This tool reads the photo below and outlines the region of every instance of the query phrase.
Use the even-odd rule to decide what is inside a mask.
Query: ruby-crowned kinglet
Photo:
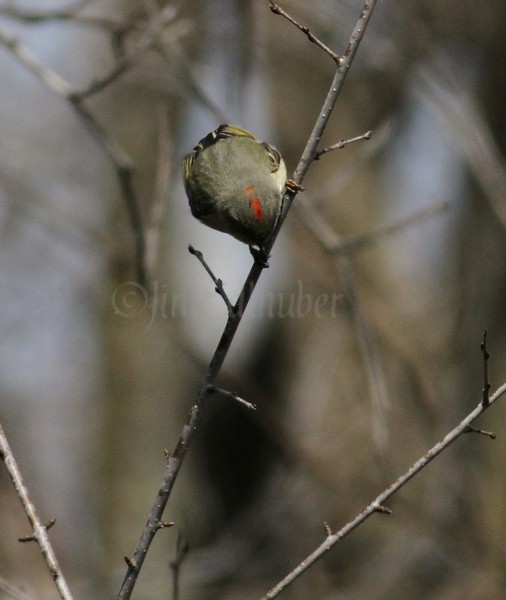
[[[279,152],[271,146],[259,140],[251,133],[235,125],[223,124],[203,138],[184,161],[184,182],[192,214],[207,226],[226,233],[249,245],[255,260],[267,265],[263,247],[273,230],[281,212],[283,194],[287,173],[285,164]]]

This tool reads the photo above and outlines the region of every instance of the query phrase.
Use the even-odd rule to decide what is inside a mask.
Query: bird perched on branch
[[[259,140],[251,133],[235,125],[223,124],[202,139],[184,161],[184,181],[192,215],[208,226],[229,234],[248,245],[256,261],[263,267],[268,266],[266,253],[264,247],[272,232],[281,213],[283,195],[287,173],[285,164],[278,150]]]

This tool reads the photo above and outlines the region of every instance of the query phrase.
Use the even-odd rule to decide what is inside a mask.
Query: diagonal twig
[[[209,385],[208,392],[211,394],[215,394],[223,396],[225,398],[230,399],[244,406],[250,410],[256,410],[256,405],[242,398],[236,394],[222,388],[219,388],[213,385]]]
[[[310,31],[308,27],[299,23],[277,4],[271,0],[269,2],[271,11],[275,14],[282,16],[294,25],[307,36],[309,40],[323,50],[338,64],[339,64],[342,58],[338,55],[322,42]]]
[[[246,279],[232,313],[228,317],[223,333],[214,353],[195,400],[174,451],[168,460],[161,487],[158,492],[130,564],[118,594],[118,600],[124,600],[130,598],[146,556],[157,531],[157,524],[161,519],[180,469],[200,423],[202,413],[208,393],[209,386],[214,384],[228,353],[244,313],[263,270],[262,266],[255,261]],[[351,36],[345,54],[339,62],[324,103],[306,145],[292,179],[296,186],[290,186],[284,195],[282,213],[271,237],[265,246],[266,255],[270,253],[282,225],[297,193],[297,186],[301,185],[305,175],[316,156],[317,147],[329,120],[359,45],[363,37],[377,0],[371,0],[364,5]]]
[[[20,539],[19,541],[36,541],[57,589],[61,600],[72,600],[72,596],[57,560],[55,553],[48,538],[47,531],[51,525],[51,521],[45,525],[41,522],[34,505],[30,499],[28,491],[24,483],[18,466],[1,425],[0,426],[0,457],[3,461],[5,465],[10,478],[33,530],[33,534]]]
[[[190,244],[188,247],[189,252],[197,258],[211,278],[215,285],[215,291],[221,296],[225,303],[230,314],[234,311],[234,307],[227,295],[224,289],[223,282],[222,280],[216,277],[204,258],[202,252],[197,250]]]
[[[468,432],[471,424],[506,392],[506,383],[497,389],[487,405],[482,402],[440,441],[436,444],[422,457],[417,461],[402,475],[373,500],[365,509],[336,533],[327,536],[322,544],[308,556],[290,573],[264,596],[260,600],[271,600],[279,595],[286,587],[292,583],[335,545],[346,537],[375,513],[389,514],[391,509],[385,508],[384,503],[397,492],[410,480],[429,464],[433,459],[446,449],[463,434]]]

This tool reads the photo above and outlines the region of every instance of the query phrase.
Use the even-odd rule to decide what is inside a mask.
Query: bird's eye
[[[268,152],[268,153],[272,168],[272,172],[274,172],[278,170],[280,165],[281,157],[280,153],[274,148],[264,143],[264,146]]]

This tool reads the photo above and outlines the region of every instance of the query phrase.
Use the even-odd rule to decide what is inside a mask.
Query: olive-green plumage
[[[248,245],[262,247],[272,232],[281,212],[282,198],[286,180],[286,168],[279,152],[274,148],[262,142],[250,133],[234,125],[222,125],[201,140],[192,153],[185,157],[184,167],[184,179],[186,191],[193,216],[208,226],[231,235]]]

